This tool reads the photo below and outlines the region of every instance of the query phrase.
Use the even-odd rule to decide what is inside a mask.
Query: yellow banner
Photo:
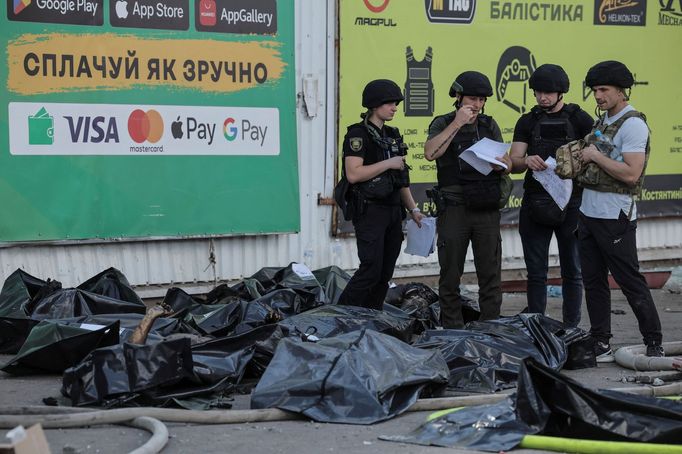
[[[50,33],[46,34],[24,34],[8,43],[8,73],[7,88],[9,92],[25,95],[60,93],[88,90],[109,91],[162,85],[167,88],[187,88],[205,92],[233,92],[257,86],[266,82],[275,83],[280,79],[286,65],[280,53],[278,42],[251,42],[205,41],[193,39],[154,39],[131,35],[101,34],[97,35]]]
[[[481,71],[490,78],[495,94],[486,102],[485,113],[493,116],[501,127],[506,142],[511,142],[515,124],[520,115],[535,106],[535,99],[528,85],[529,75],[542,63],[560,64],[570,76],[571,85],[564,101],[578,104],[594,116],[595,103],[589,89],[583,86],[584,75],[592,65],[604,60],[620,60],[634,73],[636,81],[631,93],[631,104],[646,115],[652,132],[652,150],[647,175],[678,175],[670,184],[674,187],[682,186],[682,119],[679,53],[682,48],[682,6],[677,1],[615,0],[557,0],[541,1],[519,0],[498,1],[488,0],[340,0],[340,89],[339,144],[348,125],[360,121],[362,88],[370,79],[390,78],[404,89],[405,100],[391,125],[399,127],[410,147],[408,163],[412,166],[411,178],[414,183],[430,183],[436,180],[435,164],[424,159],[423,146],[432,117],[452,111],[453,99],[448,96],[449,88],[457,74],[467,70]]]

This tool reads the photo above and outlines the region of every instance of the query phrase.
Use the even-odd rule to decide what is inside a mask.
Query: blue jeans
[[[579,251],[579,244],[575,233],[577,229],[579,211],[580,197],[573,196],[566,209],[566,216],[563,222],[555,227],[537,223],[530,217],[530,207],[523,203],[519,215],[519,232],[521,237],[527,273],[527,293],[528,311],[532,313],[545,313],[547,301],[547,289],[548,259],[550,243],[552,235],[556,235],[559,254],[562,283],[563,304],[562,308],[563,322],[566,326],[575,327],[580,323],[583,288]]]

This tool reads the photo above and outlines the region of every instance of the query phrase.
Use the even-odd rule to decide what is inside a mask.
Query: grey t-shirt
[[[586,188],[583,192],[580,210],[583,214],[589,217],[603,219],[618,219],[621,211],[626,215],[630,212],[631,206],[630,220],[636,219],[636,207],[630,195],[596,191]],[[626,120],[613,138],[614,149],[609,157],[618,161],[623,161],[623,153],[645,153],[646,146],[649,135],[648,127],[642,119],[634,117]],[[629,105],[612,117],[605,116],[604,122],[608,125],[616,121],[626,113],[636,109]]]

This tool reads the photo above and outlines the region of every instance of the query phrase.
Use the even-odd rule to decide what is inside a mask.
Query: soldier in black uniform
[[[355,231],[360,265],[341,295],[338,304],[354,305],[381,310],[400,250],[403,238],[402,225],[406,208],[415,222],[420,226],[423,216],[416,204],[409,188],[409,175],[405,160],[407,148],[398,129],[387,126],[385,122],[392,120],[399,104],[404,98],[398,85],[389,80],[381,79],[369,82],[363,90],[362,105],[369,110],[361,115],[363,121],[349,126],[343,142],[344,172],[349,182],[354,213],[352,219]]]
[[[562,96],[569,91],[569,77],[560,65],[545,64],[538,67],[530,77],[529,86],[533,89],[537,104],[530,112],[521,116],[516,124],[510,153],[515,173],[527,172],[524,179],[524,195],[519,217],[519,232],[521,237],[527,273],[527,296],[529,312],[544,314],[547,302],[547,282],[549,249],[552,235],[556,235],[561,269],[563,305],[562,310],[564,324],[573,327],[577,326],[580,320],[583,290],[578,243],[576,233],[582,190],[575,184],[568,204],[562,210],[533,176],[533,172],[547,169],[546,158],[555,157],[557,148],[573,140],[584,137],[592,130],[593,118],[576,104],[566,104]]]
[[[511,162],[507,153],[496,158],[507,166],[507,170],[500,166],[493,166],[494,170],[487,175],[481,173],[459,157],[461,153],[483,137],[502,142],[502,135],[499,127],[492,117],[483,114],[485,102],[493,93],[491,84],[484,74],[474,71],[466,71],[456,78],[450,89],[450,96],[456,99],[456,111],[436,117],[430,125],[428,139],[425,145],[425,156],[428,161],[436,160],[438,185],[446,200],[446,211],[439,214],[437,222],[439,262],[440,266],[439,297],[441,312],[441,322],[444,328],[462,328],[464,324],[459,286],[469,243],[471,242],[479,288],[480,321],[499,318],[502,299],[501,286],[501,243],[500,228],[501,174],[506,173],[511,169]]]

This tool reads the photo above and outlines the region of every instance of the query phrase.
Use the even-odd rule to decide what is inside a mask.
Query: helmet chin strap
[[[561,92],[558,97],[556,102],[550,106],[547,107],[539,106],[541,109],[548,113],[552,111],[558,104],[563,99],[563,95]]]

